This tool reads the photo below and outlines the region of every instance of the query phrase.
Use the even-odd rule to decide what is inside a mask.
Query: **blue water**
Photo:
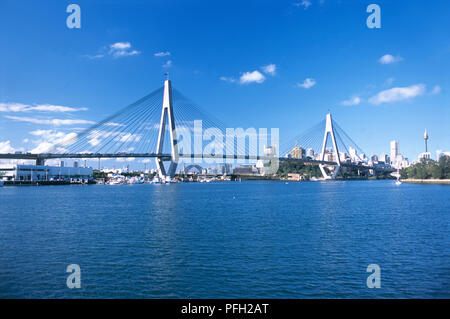
[[[250,182],[194,183],[165,185],[0,187],[0,298],[216,298],[369,298],[450,297],[450,186],[404,184],[398,187],[391,181],[305,182],[296,183],[249,181]],[[77,263],[81,269],[81,289],[68,289],[66,285],[66,266]],[[381,268],[381,289],[369,289],[366,285],[368,264],[378,264]]]

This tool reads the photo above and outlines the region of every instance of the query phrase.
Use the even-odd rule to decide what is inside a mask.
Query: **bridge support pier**
[[[163,154],[164,139],[165,135],[166,127],[166,121],[168,121],[170,134],[171,156],[170,165],[167,173],[164,164],[164,160],[156,156],[155,161],[159,178],[161,179],[165,179],[170,176],[171,180],[175,175],[176,169],[178,164],[179,156],[178,152],[177,139],[174,116],[173,110],[172,97],[172,88],[170,80],[165,80],[164,85],[164,92],[162,110],[157,145],[156,154]]]
[[[319,166],[322,173],[324,179],[336,179],[339,173],[341,168],[341,164],[338,147],[336,141],[331,114],[330,113],[326,115],[326,123],[324,136],[322,148],[320,157],[321,161],[325,161],[326,147],[329,134],[332,140],[332,144],[334,149],[333,153],[336,158],[336,162],[337,164],[334,168],[332,175],[328,175],[325,170],[325,165],[321,164]]]

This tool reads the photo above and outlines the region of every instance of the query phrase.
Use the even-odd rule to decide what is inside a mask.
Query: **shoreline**
[[[401,181],[406,183],[421,184],[435,184],[446,185],[450,185],[450,179],[405,179]]]

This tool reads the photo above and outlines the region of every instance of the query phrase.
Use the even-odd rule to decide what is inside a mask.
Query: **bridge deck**
[[[48,153],[36,154],[26,153],[24,154],[0,154],[0,159],[27,160],[34,160],[39,161],[51,159],[60,159],[64,158],[73,159],[89,159],[112,158],[160,158],[164,160],[171,160],[171,154],[144,153],[140,154],[130,153],[103,154],[89,153],[82,154],[78,153],[70,153],[62,154]],[[261,156],[239,155],[207,154],[180,154],[178,158],[184,158],[199,159],[197,158],[210,159],[237,160],[273,160],[275,157]],[[337,165],[337,162],[302,159],[299,159],[280,157],[279,161],[292,161],[317,165],[319,164],[328,165]],[[362,165],[353,163],[349,163],[343,162],[340,166],[367,169],[372,169],[388,171],[393,171],[392,169],[373,166]]]

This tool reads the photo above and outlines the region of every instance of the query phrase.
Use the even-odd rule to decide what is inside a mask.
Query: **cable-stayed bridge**
[[[0,154],[0,159],[12,159],[35,160],[37,165],[43,165],[45,160],[67,158],[78,159],[125,158],[154,158],[158,173],[161,178],[174,177],[179,162],[186,161],[205,161],[212,160],[216,161],[257,160],[272,164],[279,161],[300,161],[305,163],[319,165],[325,179],[335,179],[343,167],[353,167],[386,171],[391,168],[364,164],[362,157],[363,151],[328,114],[325,119],[280,148],[278,144],[278,131],[270,133],[266,130],[246,129],[231,129],[214,116],[203,110],[177,90],[172,88],[171,80],[165,80],[164,86],[122,109],[78,134],[72,133],[40,154]],[[270,152],[264,151],[270,143]],[[204,146],[205,136],[208,143]],[[267,141],[270,135],[271,141]]]

